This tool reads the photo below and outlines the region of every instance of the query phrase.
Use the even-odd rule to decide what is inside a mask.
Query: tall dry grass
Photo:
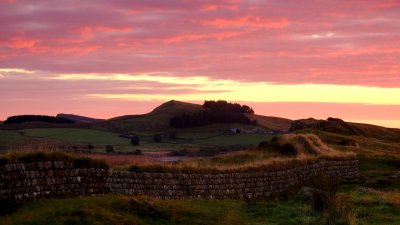
[[[254,149],[208,158],[195,159],[176,162],[160,162],[153,157],[142,155],[127,155],[115,154],[93,153],[73,151],[66,151],[59,143],[48,141],[37,141],[28,143],[18,148],[4,154],[3,157],[11,159],[16,159],[20,158],[24,155],[41,152],[46,153],[56,153],[60,152],[74,158],[88,158],[103,161],[111,167],[115,169],[137,171],[147,171],[162,172],[166,171],[187,172],[212,172],[253,171],[279,169],[286,169],[301,165],[309,164],[323,160],[351,160],[356,158],[354,153],[348,153],[339,152],[329,147],[315,135],[309,134],[286,134],[273,139],[268,145],[267,149]],[[296,153],[291,155],[282,154],[281,150],[283,146],[290,146]]]

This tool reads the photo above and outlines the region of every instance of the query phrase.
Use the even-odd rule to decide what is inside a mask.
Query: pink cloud
[[[262,18],[258,16],[254,17],[255,16],[244,16],[239,18],[229,19],[220,18],[209,20],[207,20],[201,21],[201,23],[208,26],[221,27],[247,26],[251,27],[264,28],[279,29],[288,27],[290,23],[288,19],[287,18],[273,19],[268,19]]]
[[[83,39],[92,39],[96,34],[107,33],[128,33],[132,31],[133,29],[130,27],[116,27],[98,26],[81,26],[71,31],[73,33],[79,33]]]
[[[306,83],[355,85],[400,88],[400,68],[399,64],[400,52],[400,3],[396,0],[366,0],[361,3],[357,1],[327,1],[307,0],[303,1],[207,0],[171,0],[131,1],[127,0],[105,1],[81,1],[77,0],[63,1],[42,0],[33,2],[22,0],[16,1],[2,0],[0,4],[0,68],[16,68],[40,71],[45,71],[46,75],[35,74],[37,80],[61,73],[147,73],[162,72],[177,76],[187,77],[200,75],[216,79],[269,82],[283,84],[301,84]],[[23,93],[29,97],[35,90]]]
[[[25,37],[19,36],[15,36],[5,41],[7,46],[11,48],[18,49],[30,49],[34,48],[39,41],[40,40]]]

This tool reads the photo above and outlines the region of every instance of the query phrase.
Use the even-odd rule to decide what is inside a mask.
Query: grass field
[[[383,190],[400,189],[400,179],[395,179],[391,177],[400,171],[400,143],[392,141],[379,139],[368,137],[343,135],[332,133],[313,130],[305,130],[301,133],[313,133],[317,135],[325,142],[335,149],[342,151],[351,151],[356,153],[360,163],[359,170],[361,174],[374,180],[374,187]],[[359,147],[349,147],[338,145],[339,142],[347,139],[351,139],[356,141],[359,145]]]
[[[125,145],[129,144],[129,140],[125,138],[121,138],[118,134],[102,131],[90,129],[72,128],[38,128],[36,129],[25,129],[20,131],[25,132],[25,136],[39,138],[50,139],[54,139],[67,142],[84,144],[91,143],[101,145]]]
[[[68,224],[113,224],[117,225],[122,224],[211,224],[223,225],[248,224],[277,224],[294,225],[303,224],[307,225],[328,224],[343,224],[341,223],[328,223],[329,215],[313,211],[307,202],[296,197],[292,197],[288,200],[275,200],[248,202],[237,200],[159,200],[146,197],[109,196],[101,197],[87,197],[68,199],[42,199],[25,205],[15,213],[9,216],[0,217],[1,225],[30,224],[28,225],[51,224],[57,225]],[[349,199],[349,203],[359,224],[371,225],[392,224],[399,224],[400,218],[400,193],[380,194],[368,194],[354,190],[340,193],[341,196]]]
[[[36,128],[34,129],[27,129],[16,131],[10,131],[0,130],[0,150],[14,147],[28,140],[50,140],[55,141],[60,144],[83,146],[83,148],[90,143],[95,147],[94,152],[105,152],[105,145],[112,145],[117,152],[127,153],[139,149],[143,152],[155,152],[162,151],[162,152],[186,149],[189,150],[196,150],[203,148],[226,146],[228,147],[237,145],[246,146],[257,146],[259,142],[271,139],[272,135],[264,134],[245,134],[235,135],[224,132],[195,132],[188,130],[177,133],[178,137],[174,139],[168,139],[168,133],[161,134],[163,137],[161,143],[155,143],[152,136],[158,132],[134,131],[128,133],[134,133],[138,135],[140,139],[140,146],[132,146],[129,139],[119,137],[118,133],[109,132],[91,129],[73,128]]]
[[[29,139],[29,138],[22,135],[18,132],[16,131],[0,130],[0,152],[7,149],[17,146],[22,144]]]
[[[108,224],[256,224],[342,224],[328,222],[329,215],[313,211],[308,203],[294,196],[290,197],[286,200],[273,199],[264,201],[248,202],[237,200],[160,200],[138,196],[134,197],[122,196],[105,196],[101,197],[87,197],[67,199],[42,199],[25,205],[12,215],[0,217],[0,224],[10,225],[19,224]],[[359,189],[362,183],[342,185],[339,195],[345,198],[356,218],[357,224],[400,224],[400,181],[390,177],[400,170],[400,147],[397,142],[383,141],[378,139],[344,135],[310,130],[306,132],[315,133],[331,147],[345,152],[352,151],[356,152],[360,161],[360,173],[375,181],[372,185],[374,192],[364,192]],[[197,146],[215,144],[223,145],[230,144],[235,141],[242,143],[244,139],[257,143],[262,140],[267,140],[272,137],[265,135],[234,135],[226,134],[222,135],[216,132],[193,132],[179,133],[177,140],[169,140],[165,137],[162,143],[153,143],[151,139],[153,133],[143,132],[138,134],[141,138],[143,144],[131,147],[129,143],[121,146],[128,148],[136,147],[140,149],[160,149],[161,145],[167,149],[176,148],[177,144]],[[64,132],[67,130],[54,130],[30,129],[25,131],[25,137],[14,131],[4,132],[12,142],[31,137],[50,138],[61,137],[63,141],[77,141],[80,137],[75,137],[73,132]],[[260,154],[250,152],[243,154],[239,152],[229,156],[206,159],[207,163],[216,161],[219,166],[244,163],[254,160],[254,154],[259,159]],[[90,136],[94,133],[100,132],[97,138],[103,137],[108,141],[113,140],[116,134],[100,131],[77,129],[76,133]],[[343,139],[354,139],[360,147],[337,145]],[[267,158],[269,153],[264,153]]]

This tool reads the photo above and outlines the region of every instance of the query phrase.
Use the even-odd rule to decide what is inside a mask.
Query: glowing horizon
[[[148,1],[103,1],[85,2],[74,0],[59,2],[47,0],[32,2],[21,0],[0,1],[0,26],[0,83],[1,104],[0,121],[15,114],[55,114],[63,112],[103,118],[147,112],[161,103],[172,99],[200,103],[205,100],[224,100],[249,104],[260,114],[298,119],[306,117],[324,118],[328,116],[339,117],[351,121],[369,121],[374,124],[400,128],[400,2],[395,0],[353,2],[321,1],[309,0],[305,2],[272,0],[268,1],[239,0],[169,1],[160,0]]]

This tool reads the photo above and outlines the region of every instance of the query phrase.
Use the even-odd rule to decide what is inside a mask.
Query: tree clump
[[[254,110],[246,105],[242,105],[235,103],[229,103],[225,101],[219,100],[221,101],[205,101],[203,105],[205,110],[193,112],[194,113],[185,113],[178,115],[176,115],[170,119],[170,126],[173,127],[178,128],[193,127],[209,125],[215,123],[230,123],[251,124],[255,125],[258,123],[254,120],[252,120],[245,114],[253,114]]]
[[[20,115],[16,116],[12,116],[7,118],[3,123],[6,124],[17,124],[29,122],[42,122],[46,123],[65,124],[69,124],[74,123],[74,121],[66,118],[57,117],[42,115]]]

